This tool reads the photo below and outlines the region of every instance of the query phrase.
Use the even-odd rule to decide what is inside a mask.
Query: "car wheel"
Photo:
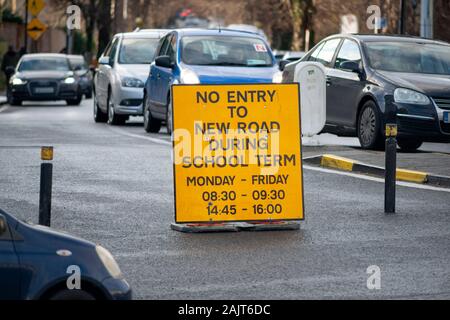
[[[149,99],[148,99],[147,95],[145,95],[144,100],[144,109],[143,113],[144,117],[144,128],[146,132],[151,133],[157,133],[160,131],[161,127],[161,121],[157,119],[156,119],[151,115]]]
[[[75,99],[67,99],[66,101],[67,105],[72,106],[76,106],[80,105],[80,104],[82,100],[82,95],[80,95]]]
[[[52,296],[51,295],[50,300],[73,300],[77,301],[92,300],[96,300],[96,298],[91,294],[85,291],[81,290],[70,290],[66,289],[58,292]]]
[[[111,92],[109,92],[108,97],[108,109],[107,107],[108,113],[108,118],[107,123],[111,125],[123,125],[126,121],[127,118],[125,116],[119,115],[115,113],[114,104],[114,100],[112,96]]]
[[[20,106],[22,105],[22,101],[17,99],[15,99],[11,97],[9,100],[9,104],[12,106]]]
[[[166,123],[168,134],[172,134],[173,130],[173,107],[172,102],[169,94],[169,99],[167,108]]]
[[[402,151],[408,152],[412,152],[417,150],[423,143],[424,142],[418,139],[408,138],[399,138],[397,141],[397,143]]]
[[[362,148],[365,149],[383,149],[383,141],[381,133],[381,119],[380,114],[376,105],[373,101],[368,101],[363,106],[359,115],[357,130],[359,140]]]
[[[102,111],[98,105],[97,100],[95,95],[94,94],[93,105],[93,109],[94,121],[97,123],[105,123],[107,120],[107,114]]]

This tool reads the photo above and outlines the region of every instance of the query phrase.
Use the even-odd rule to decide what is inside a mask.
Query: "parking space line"
[[[169,146],[172,146],[172,142],[161,139],[149,137],[144,136],[131,133],[128,132],[122,129],[117,128],[109,126],[108,127],[109,129],[114,132],[119,134],[131,137],[145,140],[150,141],[157,144]]]
[[[363,175],[350,172],[340,171],[311,166],[305,165],[302,167],[307,170],[316,171],[325,173],[329,173],[346,176],[352,177],[354,178],[383,183],[385,182],[383,178],[379,178],[370,176]],[[436,191],[446,192],[450,193],[450,189],[431,186],[427,185],[411,183],[407,182],[397,181],[397,186],[401,186],[406,187],[425,190]]]

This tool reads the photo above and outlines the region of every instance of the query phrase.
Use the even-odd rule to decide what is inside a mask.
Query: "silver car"
[[[106,122],[112,125],[118,125],[123,124],[128,120],[130,116],[141,116],[143,113],[143,88],[149,74],[150,65],[153,60],[160,38],[166,34],[168,30],[146,30],[134,32],[118,34],[114,36],[102,55],[99,60],[99,66],[94,79],[94,118],[95,122]]]

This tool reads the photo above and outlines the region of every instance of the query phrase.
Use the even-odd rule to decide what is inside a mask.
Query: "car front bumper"
[[[73,84],[67,84],[61,83],[57,81],[47,81],[48,85],[40,85],[39,82],[33,82],[33,81],[26,84],[20,85],[11,85],[10,88],[9,93],[11,97],[17,100],[40,101],[56,100],[77,99],[80,93],[79,87],[77,83]],[[50,88],[53,90],[50,92],[41,92],[38,90],[43,88]]]
[[[112,300],[131,300],[132,298],[132,290],[130,286],[126,280],[122,279],[116,279],[111,277],[106,279],[102,282],[102,283],[108,294]]]
[[[441,109],[433,100],[432,103],[428,105],[423,105],[397,104],[397,117],[399,137],[418,138],[424,141],[433,142],[450,142],[450,123],[444,123],[444,117],[443,119],[444,112],[450,112],[450,110]]]
[[[139,116],[143,115],[143,88],[136,88],[124,87],[120,86],[117,93],[114,95],[115,103],[115,113],[125,115]]]

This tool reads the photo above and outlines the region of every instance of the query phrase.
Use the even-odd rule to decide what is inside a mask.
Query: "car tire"
[[[48,299],[51,300],[66,300],[81,301],[96,300],[95,296],[83,290],[70,290],[66,289],[58,292],[53,295]]]
[[[357,128],[357,132],[358,138],[363,149],[371,149],[378,150],[383,149],[384,144],[383,139],[381,132],[381,116],[377,106],[374,101],[367,101],[363,106],[359,114]]]
[[[171,135],[173,131],[173,106],[170,94],[169,93],[168,102],[166,118],[166,121],[167,131],[169,135]]]
[[[12,106],[21,106],[22,104],[22,100],[15,99],[11,97],[9,100],[9,104]]]
[[[114,100],[110,91],[108,94],[107,107],[107,123],[110,125],[122,125],[126,122],[127,118],[127,116],[119,115],[115,113],[114,104],[113,102]]]
[[[67,105],[72,106],[76,106],[80,105],[80,104],[82,100],[82,95],[80,95],[75,99],[67,99],[66,101]]]
[[[106,123],[107,121],[107,114],[102,111],[98,105],[98,103],[95,95],[94,94],[93,105],[93,111],[94,121],[97,123]]]
[[[413,152],[417,150],[423,143],[424,142],[419,139],[409,138],[398,138],[397,143],[401,150],[405,152]]]
[[[144,128],[147,133],[157,133],[160,131],[161,127],[161,121],[157,119],[154,118],[151,114],[149,100],[146,94],[144,97],[143,115],[144,117]]]

